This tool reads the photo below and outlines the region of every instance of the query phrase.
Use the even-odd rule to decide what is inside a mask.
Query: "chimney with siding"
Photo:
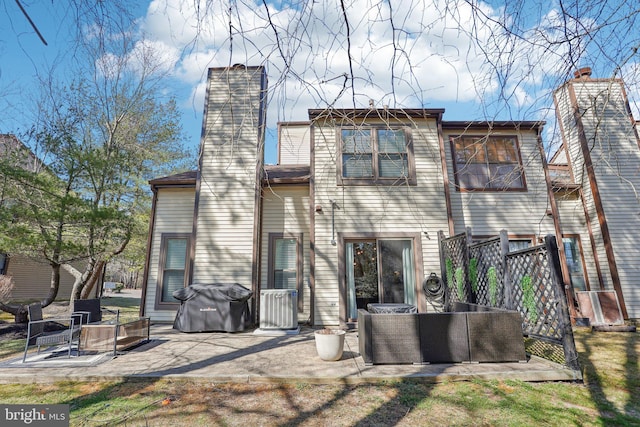
[[[264,67],[246,67],[241,64],[230,67],[209,69],[202,131],[194,217],[192,267],[192,283],[236,282],[255,291],[257,276],[257,247],[260,225],[260,180],[263,167],[264,131],[267,80]]]
[[[637,261],[637,247],[640,240],[640,143],[629,106],[623,80],[615,78],[596,79],[591,77],[591,68],[585,67],[575,72],[573,78],[555,91],[554,98],[563,140],[574,179],[581,187],[581,199],[575,210],[582,212],[587,221],[585,233],[588,237],[581,242],[592,250],[599,271],[590,278],[590,290],[608,289],[616,291],[625,318],[640,318],[640,265]],[[564,218],[568,224],[572,221],[568,218]]]

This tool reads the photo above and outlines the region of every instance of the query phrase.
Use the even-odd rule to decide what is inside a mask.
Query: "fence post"
[[[446,257],[444,245],[445,236],[443,231],[439,230],[437,234],[438,238],[440,263],[441,271],[441,279],[444,286],[444,294],[443,309],[448,312],[449,302],[449,284],[446,279]]]
[[[465,235],[466,235],[464,252],[463,257],[464,272],[465,282],[465,287],[466,293],[468,297],[466,302],[476,303],[476,297],[472,289],[469,274],[470,252],[469,247],[472,243],[472,232],[470,227],[465,227]]]
[[[562,332],[562,342],[565,358],[566,365],[575,370],[579,371],[580,367],[571,324],[566,296],[563,283],[561,267],[556,238],[552,234],[545,236],[545,242],[553,286],[554,295],[558,303],[558,316],[559,328]]]
[[[502,280],[503,300],[502,305],[503,307],[511,310],[515,309],[514,307],[512,293],[511,279],[507,261],[507,255],[509,252],[509,242],[507,230],[500,230],[500,245],[502,268]]]

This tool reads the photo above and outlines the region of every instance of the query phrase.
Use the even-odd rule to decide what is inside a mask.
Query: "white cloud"
[[[627,95],[632,114],[636,121],[640,121],[640,62],[633,62],[621,68],[620,76],[626,84]]]
[[[305,120],[307,108],[368,106],[371,98],[377,106],[404,107],[436,106],[440,103],[475,102],[484,115],[509,113],[507,119],[533,119],[518,115],[531,112],[531,106],[540,101],[541,88],[564,77],[568,45],[549,43],[563,35],[557,31],[560,15],[552,8],[513,35],[504,29],[516,21],[502,9],[484,3],[459,0],[413,0],[401,1],[356,0],[349,2],[345,11],[340,10],[340,2],[284,2],[268,3],[268,11],[262,2],[247,0],[225,1],[191,0],[152,0],[141,26],[145,34],[166,51],[175,62],[174,76],[193,88],[190,104],[202,96],[201,84],[205,80],[207,68],[242,63],[249,65],[265,65],[269,74],[270,94],[269,127],[279,120]],[[581,28],[589,28],[590,21],[584,20]],[[347,39],[346,12],[349,34]]]
[[[352,1],[346,10],[351,38],[346,37],[346,23],[338,2],[301,3],[298,8],[269,6],[268,14],[263,5],[250,2],[234,2],[232,8],[222,2],[179,0],[153,0],[141,27],[145,34],[167,49],[181,52],[174,75],[193,86],[202,81],[208,67],[238,63],[267,65],[270,82],[286,94],[272,96],[281,101],[292,99],[310,101],[309,108],[331,104],[337,99],[336,106],[365,106],[373,98],[377,104],[413,107],[420,106],[429,101],[476,100],[479,94],[475,88],[475,73],[481,70],[483,60],[480,56],[470,55],[474,50],[470,34],[459,29],[458,23],[465,25],[472,19],[472,11],[464,1],[447,16],[443,1],[424,6],[422,2],[403,2],[391,11],[387,3],[364,0]],[[345,73],[351,77],[346,83],[348,89],[339,96],[344,80],[341,76]],[[481,33],[488,33],[492,28],[485,28]]]

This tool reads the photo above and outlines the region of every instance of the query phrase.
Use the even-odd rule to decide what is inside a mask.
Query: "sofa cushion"
[[[470,356],[472,362],[501,362],[522,361],[526,360],[522,327],[522,316],[516,311],[493,311],[488,313],[484,312],[476,312],[466,313],[469,338]]]
[[[420,341],[420,346],[422,361],[432,363],[461,362],[470,360],[470,355],[467,331],[467,320],[466,313],[444,312],[446,313],[423,313],[419,314]]]
[[[420,339],[418,323],[418,316],[414,314],[373,314],[361,309],[358,310],[359,338],[360,351],[365,363],[386,364],[419,363],[421,359],[420,352]]]

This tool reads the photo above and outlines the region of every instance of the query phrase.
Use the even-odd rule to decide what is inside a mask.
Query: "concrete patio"
[[[54,363],[44,362],[23,364],[5,360],[0,363],[0,383],[52,382],[65,380],[84,381],[117,381],[129,378],[179,378],[223,382],[298,382],[321,383],[359,383],[411,379],[429,382],[458,381],[477,379],[506,379],[528,381],[573,381],[582,379],[580,373],[534,357],[526,363],[473,363],[418,365],[382,365],[366,366],[359,353],[357,331],[351,331],[346,334],[344,353],[341,360],[334,362],[323,361],[316,354],[313,329],[304,327],[298,335],[270,336],[255,334],[251,331],[240,333],[181,333],[172,329],[171,325],[152,325],[151,330],[151,341],[116,356],[89,360],[87,356],[74,357]]]

